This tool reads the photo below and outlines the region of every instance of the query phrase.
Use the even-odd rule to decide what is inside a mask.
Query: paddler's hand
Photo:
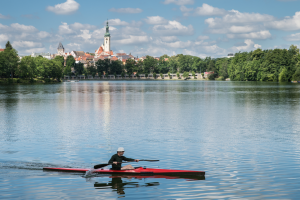
[[[139,162],[139,159],[135,159],[135,162]]]
[[[118,163],[117,162],[113,162],[113,164],[117,165]]]

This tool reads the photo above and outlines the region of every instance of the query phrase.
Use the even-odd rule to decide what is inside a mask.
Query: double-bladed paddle
[[[105,164],[99,164],[94,166],[94,169],[97,169],[105,167],[114,163],[107,163]],[[138,161],[142,161],[155,162],[160,160],[140,160]],[[136,161],[129,161],[125,162],[117,162],[119,163],[123,163],[134,162]]]

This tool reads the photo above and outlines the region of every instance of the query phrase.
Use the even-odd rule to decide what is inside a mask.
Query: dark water
[[[195,199],[199,198],[212,199],[299,199],[300,191],[300,84],[292,84],[237,82],[173,81],[101,81],[91,82],[65,83],[52,85],[30,85],[0,86],[0,199],[10,198],[15,199],[116,199],[122,197],[126,199]],[[125,156],[138,159],[159,159],[161,162],[151,163],[142,162],[132,165],[139,166],[206,171],[205,180],[200,180],[142,177],[112,177],[108,175],[100,175],[85,179],[81,173],[63,173],[42,171],[42,167],[91,167],[95,164],[106,163],[119,146],[125,147]]]

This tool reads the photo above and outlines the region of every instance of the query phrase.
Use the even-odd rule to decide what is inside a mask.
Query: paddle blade
[[[94,168],[95,169],[97,169],[105,167],[111,164],[97,164],[99,165],[95,165]]]
[[[156,162],[160,160],[147,160],[143,159],[138,161],[145,161],[152,162]]]

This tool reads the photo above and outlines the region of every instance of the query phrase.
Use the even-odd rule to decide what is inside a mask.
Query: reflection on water
[[[28,85],[0,86],[0,198],[20,198],[35,199],[46,198],[50,199],[93,198],[100,196],[107,199],[114,199],[118,197],[117,192],[111,192],[112,187],[123,189],[128,199],[154,198],[177,199],[185,198],[190,199],[200,198],[213,199],[263,199],[267,198],[298,199],[300,183],[296,177],[300,176],[300,84],[287,84],[252,82],[176,81],[81,81],[83,82],[42,85]],[[206,181],[190,181],[184,178],[130,178],[122,177],[115,182],[108,177],[94,177],[95,184],[106,184],[107,189],[95,190],[90,184],[83,181],[80,174],[42,172],[41,167],[68,167],[89,168],[99,163],[106,163],[119,146],[126,148],[126,156],[141,159],[160,159],[159,163],[142,163],[148,168],[181,169],[206,171]],[[160,183],[147,188],[147,183]]]
[[[121,177],[112,177],[111,181],[108,183],[100,183],[96,182],[94,185],[95,189],[103,189],[112,188],[114,192],[115,191],[120,195],[126,194],[125,193],[125,188],[130,188],[145,187],[154,186],[158,186],[160,185],[159,182],[146,182],[142,184],[138,183],[140,182],[135,182],[129,178],[128,179],[128,180],[123,181]]]

